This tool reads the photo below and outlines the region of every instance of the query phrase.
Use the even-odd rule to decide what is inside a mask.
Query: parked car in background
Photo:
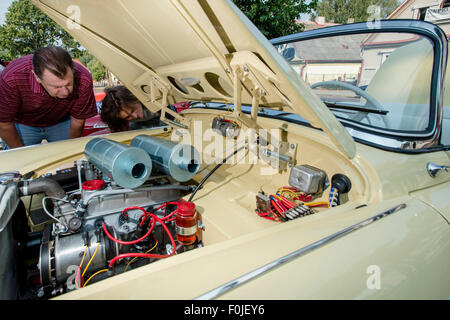
[[[95,135],[105,134],[110,133],[109,127],[103,122],[102,122],[100,118],[100,114],[97,114],[96,116],[86,119],[83,131],[82,133],[82,137],[86,136]],[[95,98],[98,112],[100,113],[102,101],[106,94],[102,91],[103,92],[99,92],[95,93]]]
[[[80,24],[66,30],[116,75],[151,112],[161,111],[161,118],[168,126],[75,139],[12,150],[0,153],[1,184],[0,197],[0,293],[2,299],[253,299],[449,299],[450,233],[449,225],[450,199],[449,151],[446,84],[447,40],[440,27],[421,21],[390,20],[330,27],[268,41],[230,0],[177,0],[95,1],[81,0],[76,2],[82,13]],[[67,28],[66,13],[71,1],[31,0],[60,26]],[[189,101],[190,107],[178,113],[167,106]],[[311,48],[322,48],[307,54],[307,64],[300,55]],[[357,79],[356,85],[345,80]]]

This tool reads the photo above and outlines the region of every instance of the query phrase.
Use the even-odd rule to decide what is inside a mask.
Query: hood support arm
[[[279,129],[269,131],[262,127],[257,122],[259,105],[262,97],[266,95],[266,91],[254,75],[251,67],[247,65],[233,65],[233,82],[234,104],[234,110],[232,116],[239,121],[243,123],[249,128],[255,131],[255,140],[250,143],[255,147],[249,149],[255,153],[264,161],[271,164],[272,168],[276,170],[285,170],[295,164],[295,160],[297,144],[286,141],[281,141],[282,135]],[[242,95],[245,89],[252,95],[252,107],[250,115],[243,114],[241,109],[242,103]],[[277,153],[278,157],[269,156]]]

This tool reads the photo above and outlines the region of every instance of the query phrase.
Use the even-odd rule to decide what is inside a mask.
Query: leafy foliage
[[[92,75],[94,81],[98,81],[103,80],[106,78],[106,69],[104,65],[97,59],[91,54],[89,52],[85,51],[83,55],[78,58],[79,61],[89,69]]]
[[[91,71],[94,81],[98,81],[103,80],[106,78],[106,69],[101,62],[94,57],[91,59],[87,65],[88,69]]]
[[[61,46],[70,52],[75,57],[79,56],[83,50],[79,44],[71,36],[40,10],[27,0],[14,0],[10,6],[6,15],[6,19],[4,24],[0,26],[0,46],[3,50],[4,58],[8,60],[12,60],[24,55],[33,53],[37,48],[54,45]]]
[[[403,1],[399,0],[320,0],[317,5],[314,16],[324,16],[327,22],[333,22],[341,24],[347,23],[349,19],[354,19],[354,22],[361,22],[373,20],[377,14],[371,10],[371,6],[380,6],[379,18],[383,19],[390,15]]]
[[[305,27],[296,23],[296,20],[299,19],[301,13],[311,13],[316,6],[318,0],[242,0],[232,0],[235,4],[255,25],[268,39],[270,39],[302,31]]]

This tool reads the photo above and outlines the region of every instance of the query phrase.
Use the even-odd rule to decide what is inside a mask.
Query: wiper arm
[[[323,100],[323,101],[327,106],[328,108],[333,109],[339,109],[357,111],[363,112],[370,113],[385,115],[389,113],[389,111],[387,110],[369,108],[361,106],[352,105],[344,104],[338,102],[332,101]]]

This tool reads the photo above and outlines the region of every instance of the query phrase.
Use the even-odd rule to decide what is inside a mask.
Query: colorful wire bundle
[[[312,195],[308,195],[303,193],[299,191],[293,187],[288,187],[284,186],[277,189],[276,194],[271,194],[268,196],[270,203],[270,209],[266,212],[258,212],[257,214],[261,217],[271,220],[276,221],[287,221],[286,212],[300,205],[303,205],[309,208],[320,207],[328,207],[328,202],[319,201],[317,202],[312,202]]]
[[[303,202],[310,202],[312,199],[312,195],[308,195],[301,192],[296,189],[297,188],[285,186],[283,187],[278,188],[276,194],[280,196],[282,196],[291,200],[297,200]]]

